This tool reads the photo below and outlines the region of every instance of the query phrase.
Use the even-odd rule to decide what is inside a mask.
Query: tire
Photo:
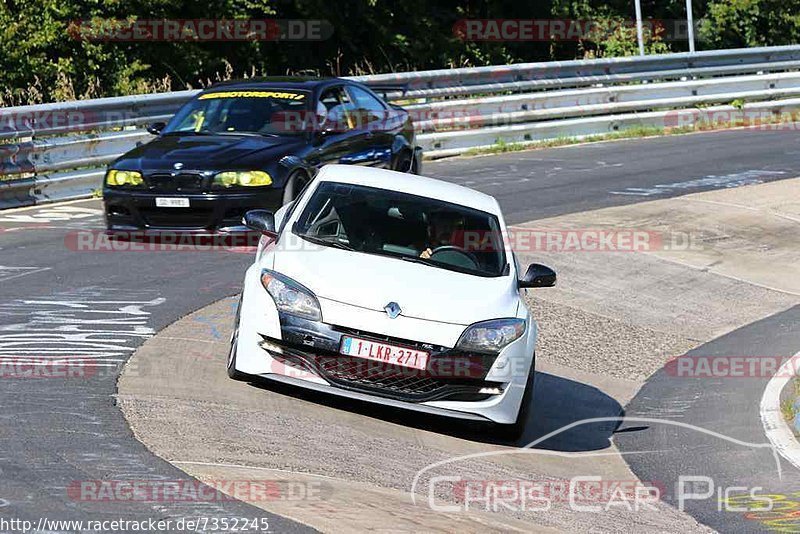
[[[403,151],[399,153],[395,162],[393,170],[400,172],[409,173],[414,173],[414,161],[413,154],[407,150],[403,150]]]
[[[239,332],[239,321],[241,316],[241,312],[243,293],[240,297],[235,318],[234,330],[231,337],[231,344],[227,359],[227,373],[229,378],[242,381],[247,380],[249,376],[235,369],[237,347]]]
[[[411,166],[409,173],[417,175],[421,174],[420,173],[420,164],[419,160],[415,157],[412,157],[412,161]]]
[[[296,199],[310,181],[309,176],[304,171],[296,170],[291,173],[287,179],[287,183],[284,189],[282,204],[284,205]]]
[[[532,365],[527,380],[525,389],[518,414],[515,423],[509,424],[499,424],[495,425],[495,432],[501,439],[509,441],[517,441],[522,437],[528,418],[530,412],[535,374],[535,369],[533,363]]]

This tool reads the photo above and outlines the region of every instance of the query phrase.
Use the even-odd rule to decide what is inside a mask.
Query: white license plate
[[[186,208],[190,207],[190,203],[188,198],[178,197],[158,197],[155,199],[156,207],[175,208]]]
[[[430,353],[413,349],[376,342],[347,336],[343,336],[340,349],[340,353],[345,355],[387,363],[400,366],[422,370],[426,369]]]

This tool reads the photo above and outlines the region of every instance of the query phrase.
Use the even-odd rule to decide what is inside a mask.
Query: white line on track
[[[81,199],[51,203],[39,204],[15,208],[2,209],[3,214],[24,212],[44,208],[51,208],[95,201],[100,200],[96,198],[91,198],[87,199]]]
[[[784,387],[794,378],[800,364],[800,351],[792,357],[786,361],[768,383],[764,391],[760,405],[760,417],[767,437],[779,454],[796,468],[800,469],[800,444],[788,424],[785,420],[781,408],[781,393]]]

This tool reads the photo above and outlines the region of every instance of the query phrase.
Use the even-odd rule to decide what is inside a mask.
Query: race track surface
[[[2,454],[0,458],[0,509],[6,517],[47,518],[121,518],[226,516],[261,517],[265,513],[237,502],[202,504],[91,501],[75,496],[74,485],[84,481],[127,479],[156,480],[186,480],[186,475],[148,452],[132,436],[115,404],[116,375],[133,350],[157,331],[191,311],[238,292],[251,255],[249,251],[136,252],[74,251],[68,233],[102,228],[99,200],[0,213],[0,360],[62,356],[75,362],[96,361],[92,376],[4,380],[0,384]],[[426,163],[425,174],[473,187],[497,197],[510,224],[552,216],[681,195],[711,189],[771,181],[800,175],[800,142],[795,132],[740,130],[597,144]],[[761,353],[786,353],[781,339],[762,329],[777,327],[797,331],[800,314],[795,312],[735,334],[736,343],[757,342]],[[649,413],[647,400],[694,394],[689,383],[678,388],[671,382],[661,383],[657,374],[629,409],[629,413]],[[727,425],[731,418],[719,407],[722,402],[732,406],[731,393],[719,390],[697,415],[697,423]],[[632,464],[643,479],[651,475],[664,478],[664,470],[682,457]],[[625,447],[651,447],[654,433],[628,432],[622,441]],[[269,519],[277,532],[299,531],[305,527],[273,516]],[[743,404],[759,388],[754,383],[752,392],[737,390]],[[725,457],[709,460],[712,470],[727,462]],[[696,516],[714,525],[715,519],[702,510]],[[747,423],[748,432],[759,433],[760,425]],[[693,462],[705,455],[692,453]]]

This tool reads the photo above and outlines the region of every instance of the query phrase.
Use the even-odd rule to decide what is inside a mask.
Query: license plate
[[[426,369],[430,353],[408,348],[381,343],[363,339],[346,336],[343,336],[340,349],[340,353],[345,355],[382,362],[395,365],[422,370]]]
[[[190,203],[188,198],[176,197],[158,197],[155,199],[156,207],[175,208],[186,208],[190,207]]]

